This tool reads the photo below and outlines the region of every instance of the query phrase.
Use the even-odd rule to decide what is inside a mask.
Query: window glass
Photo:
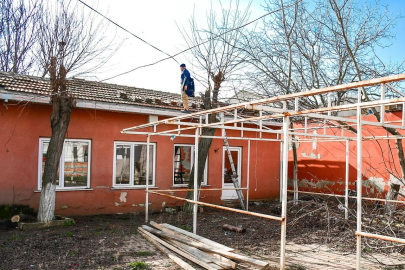
[[[44,174],[45,164],[47,156],[47,152],[49,145],[49,141],[43,141],[42,144],[42,150],[41,167],[41,185],[44,178]],[[56,182],[56,186],[59,186],[59,167],[58,170]]]
[[[83,142],[67,141],[64,146],[64,187],[74,187],[87,186],[88,172],[88,148],[89,144],[87,142]]]
[[[116,174],[115,172],[116,178],[116,184],[120,185],[121,184],[129,185],[130,183],[130,149],[131,149],[130,145],[118,145],[117,144],[115,154],[116,152]]]
[[[230,161],[228,155],[227,151],[225,151],[225,155],[224,174],[224,183],[233,183],[232,179],[233,173]],[[239,152],[235,150],[230,150],[233,162],[235,167],[235,171],[238,172],[238,165],[239,167],[238,160],[238,156]]]
[[[147,145],[134,145],[134,161],[133,165],[134,177],[134,185],[146,185],[146,178],[147,156]],[[149,152],[150,156],[149,161],[149,185],[153,185],[154,174],[153,165],[154,156],[153,149],[153,145],[150,145]]]
[[[192,146],[175,146],[174,157],[174,184],[188,184],[191,171],[192,167]]]

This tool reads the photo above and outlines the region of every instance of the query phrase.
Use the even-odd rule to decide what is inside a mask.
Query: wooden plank
[[[211,252],[217,253],[225,257],[239,261],[244,262],[258,266],[260,269],[264,269],[268,267],[269,263],[248,257],[243,255],[230,252],[199,242],[187,240],[184,239],[184,237],[180,237],[163,232],[152,228],[146,225],[143,225],[142,228],[149,232],[162,237],[167,238],[173,239],[178,241],[206,251]]]
[[[157,248],[165,254],[174,262],[184,269],[187,270],[196,270],[196,269],[178,257],[173,253],[169,250],[154,240],[153,240],[151,236],[147,235],[146,232],[141,232],[140,230],[141,235],[154,245]]]
[[[190,239],[192,239],[211,246],[218,248],[223,248],[221,249],[231,252],[235,249],[222,245],[221,244],[211,240],[195,234],[166,223],[158,224],[154,222],[153,225],[151,221],[152,225],[160,230],[165,231],[171,233],[175,235],[179,235],[179,233],[184,236]]]
[[[139,227],[138,230],[139,231],[150,237],[152,239],[160,244],[173,251],[185,258],[203,267],[208,270],[218,270],[217,268],[212,266],[182,251],[170,244],[150,233],[145,229]]]
[[[232,269],[231,265],[222,261],[207,253],[196,248],[177,241],[176,240],[168,239],[168,242],[173,244],[173,246],[175,246],[196,257],[199,258],[208,263],[213,263],[217,265],[222,269]]]
[[[226,251],[230,252],[234,251],[234,249],[221,244],[206,238],[200,236],[195,234],[179,228],[166,223],[162,223],[164,224],[160,224],[160,228],[165,228],[173,231],[178,234],[179,233],[190,238],[206,244],[217,248],[220,248]]]
[[[236,269],[238,265],[237,263],[227,258],[215,253],[207,252],[205,253],[209,254],[214,257],[230,265],[231,265],[231,269]]]

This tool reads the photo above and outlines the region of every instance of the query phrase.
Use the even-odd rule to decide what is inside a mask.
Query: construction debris
[[[189,232],[165,223],[159,224],[152,221],[150,223],[153,227],[145,225],[138,228],[138,232],[176,263],[184,269],[196,269],[182,259],[184,258],[206,269],[212,270],[229,269],[237,269],[238,263],[246,263],[254,266],[258,269],[268,269],[269,263],[255,259],[236,253],[234,249],[228,247],[208,239]]]
[[[244,228],[231,225],[227,224],[225,224],[221,227],[225,230],[229,230],[232,231],[239,233],[245,233],[246,231],[246,229]]]

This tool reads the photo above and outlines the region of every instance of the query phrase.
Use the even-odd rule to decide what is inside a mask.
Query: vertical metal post
[[[405,102],[403,103],[402,104],[402,126],[405,126]]]
[[[331,101],[332,103],[331,97],[332,93],[330,91],[328,94],[328,107],[331,107]],[[327,114],[328,114],[329,117],[331,115],[331,111],[329,110]]]
[[[198,128],[196,128],[195,133],[195,140],[194,159],[194,185],[193,200],[196,201],[198,200],[198,143],[199,139],[198,134]],[[197,212],[198,208],[196,207],[199,206],[195,203],[194,202],[193,209],[193,233],[196,234],[197,234]]]
[[[347,138],[346,143],[346,158],[345,175],[345,219],[348,220],[348,199],[349,181],[349,141]]]
[[[357,228],[357,232],[361,232],[362,226],[361,220],[362,200],[362,133],[361,112],[361,108],[359,104],[357,107],[357,191]],[[361,270],[361,252],[362,254],[361,245],[361,236],[357,234],[357,246],[356,269]]]
[[[304,120],[305,118],[305,135],[307,133],[308,123],[308,116],[305,116]]]
[[[248,212],[249,203],[249,199],[250,183],[250,154],[251,144],[251,140],[248,140],[248,153],[247,170],[247,188],[246,205],[246,209]]]
[[[295,111],[298,111],[299,109],[299,100],[297,96],[295,99]]]
[[[262,119],[259,120],[259,125],[260,133],[259,134],[261,139],[262,137],[262,121],[263,123]],[[262,117],[263,113],[263,111],[259,111],[259,116]]]
[[[283,188],[283,141],[280,141],[280,175],[279,179],[280,184],[279,193],[279,201],[282,202],[282,198],[283,194],[282,192]],[[277,135],[279,135],[278,133]]]
[[[381,117],[380,122],[383,123],[384,123],[385,113],[385,105],[380,105],[380,115]],[[385,83],[382,83],[381,88],[381,101],[385,100]]]
[[[209,114],[206,114],[205,117],[205,124],[209,124]]]
[[[178,135],[180,135],[180,130],[181,126],[179,125],[177,125],[177,127],[179,130],[178,131]]]
[[[202,116],[200,116],[199,119],[199,124],[202,125]],[[199,131],[200,136],[202,133],[202,129],[200,126]]]
[[[237,120],[237,109],[234,109],[234,120]],[[237,127],[237,123],[234,123],[234,127]]]
[[[244,135],[244,129],[243,131],[244,124],[245,123],[241,122],[241,136],[243,139]]]
[[[289,117],[284,115],[283,122],[283,170],[282,174],[283,178],[282,201],[282,209],[281,218],[283,219],[281,223],[281,236],[280,257],[280,269],[285,269],[286,242],[286,229],[287,207],[287,189],[288,167],[288,157],[289,135]]]
[[[147,135],[147,141],[146,148],[147,146],[146,153],[146,189],[145,208],[145,223],[148,223],[149,219],[148,213],[149,203],[149,173],[150,167],[149,169],[150,149],[150,135]]]
[[[222,112],[219,113],[220,116],[221,126],[224,126],[224,119],[225,121],[224,117],[224,113]],[[225,132],[223,128],[221,128],[221,136],[224,137],[225,137]]]

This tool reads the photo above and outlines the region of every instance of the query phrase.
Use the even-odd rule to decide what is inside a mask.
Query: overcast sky
[[[175,54],[186,47],[177,26],[188,28],[188,21],[195,8],[197,18],[201,26],[205,21],[205,14],[210,8],[210,0],[189,0],[185,1],[173,0],[150,0],[146,1],[136,0],[117,0],[111,1],[81,0],[94,7],[112,20],[170,55]],[[117,29],[116,43],[125,40],[124,44],[96,78],[86,78],[90,80],[102,80],[143,65],[152,63],[166,57],[166,56],[119,29]],[[140,69],[125,75],[106,81],[110,83],[178,93],[180,82],[180,71],[179,66],[174,60],[167,60],[155,65]],[[405,28],[405,21],[402,17],[398,22],[396,29],[397,38],[392,46],[381,53],[386,60],[390,58],[399,61],[404,59],[405,53],[404,45],[405,39],[403,32]],[[381,0],[380,5],[388,4],[391,11],[397,14],[405,10],[405,0]],[[263,1],[254,0],[252,5],[250,21],[266,13],[261,6]],[[178,63],[187,63],[185,55],[176,56]],[[218,1],[212,1],[214,8],[219,9]],[[248,1],[241,0],[241,5],[246,6]],[[223,5],[227,5],[229,1],[223,0]],[[204,90],[196,88],[198,92]],[[313,0],[303,0],[309,2]]]

